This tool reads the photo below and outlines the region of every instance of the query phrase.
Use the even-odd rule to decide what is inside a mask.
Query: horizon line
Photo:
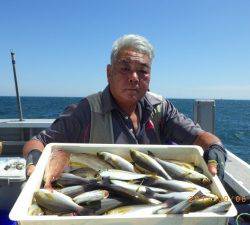
[[[250,98],[213,98],[197,97],[164,97],[167,99],[177,99],[194,100],[236,100],[245,101],[243,100],[247,101],[250,100]],[[30,97],[45,98],[43,97],[52,98],[84,98],[84,96],[34,96],[28,95],[26,96],[20,96],[20,98],[26,97]],[[17,97],[14,95],[0,95],[0,97]]]

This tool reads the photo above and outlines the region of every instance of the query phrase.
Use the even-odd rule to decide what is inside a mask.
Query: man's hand
[[[28,177],[32,174],[35,169],[35,165],[28,165],[26,168],[26,174]]]
[[[204,158],[208,165],[208,169],[212,175],[216,175],[217,174],[221,181],[224,177],[224,172],[226,159],[227,155],[226,151],[222,145],[214,144],[213,143],[204,153]]]
[[[52,153],[50,160],[46,168],[45,173],[45,183],[44,188],[51,190],[53,189],[52,186],[52,182],[58,179],[61,175],[65,167],[69,165],[70,155],[70,154],[61,150],[54,150]]]

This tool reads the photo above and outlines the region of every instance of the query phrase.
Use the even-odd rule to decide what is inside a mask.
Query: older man
[[[190,119],[179,113],[175,107],[167,100],[161,96],[148,92],[151,75],[151,66],[154,54],[152,45],[143,37],[136,35],[126,35],[114,42],[111,55],[111,62],[107,67],[107,75],[108,85],[104,91],[88,96],[81,101],[72,111],[59,118],[52,124],[50,128],[41,133],[25,144],[23,152],[25,157],[27,157],[28,175],[32,172],[45,145],[52,142],[91,143],[115,143],[138,144],[163,144],[171,141],[180,144],[193,144],[201,146],[205,152],[204,156],[208,166],[209,170],[213,175],[218,173],[219,177],[222,178],[224,173],[224,165],[226,158],[226,153],[220,140],[212,134],[204,131]]]

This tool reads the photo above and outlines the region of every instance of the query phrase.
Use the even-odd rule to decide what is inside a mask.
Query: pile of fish
[[[194,165],[178,161],[165,160],[161,159],[151,152],[147,154],[131,149],[130,154],[131,162],[121,156],[107,152],[98,152],[97,155],[84,153],[78,154],[70,154],[70,159],[60,177],[53,182],[53,191],[41,188],[34,193],[33,203],[29,209],[29,215],[129,215],[134,216],[139,215],[162,214],[180,214],[199,211],[200,212],[207,212],[222,213],[227,211],[231,204],[229,201],[220,201],[219,197],[211,192],[209,188],[211,180],[199,171],[195,169]]]

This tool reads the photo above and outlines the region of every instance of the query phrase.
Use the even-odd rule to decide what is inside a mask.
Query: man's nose
[[[134,72],[131,72],[129,79],[129,82],[133,83],[131,82],[137,82],[135,83],[139,82],[139,77],[136,71],[132,71]]]

